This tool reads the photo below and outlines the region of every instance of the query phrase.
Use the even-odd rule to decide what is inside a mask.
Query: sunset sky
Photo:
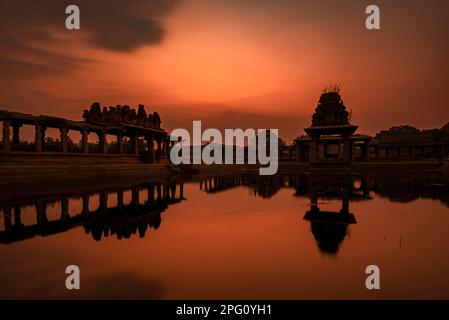
[[[360,126],[359,132],[372,134],[395,125],[409,124],[422,128],[440,127],[449,121],[449,1],[363,1],[185,0],[129,0],[125,1],[87,0],[60,1],[0,0],[0,109],[61,116],[80,121],[83,109],[98,100],[102,105],[128,104],[134,106],[143,102],[149,111],[159,111],[164,129],[170,130],[178,127],[191,128],[193,120],[202,120],[205,127],[228,128],[279,128],[281,136],[288,140],[304,133],[323,87],[336,83],[340,83],[344,102],[353,112],[353,122]],[[365,27],[365,7],[370,4],[379,5],[381,13],[381,31],[368,31]],[[81,30],[65,30],[65,6],[76,3],[81,9]]]

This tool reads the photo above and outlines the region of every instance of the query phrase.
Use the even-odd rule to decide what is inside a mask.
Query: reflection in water
[[[183,192],[183,184],[155,184],[136,185],[131,188],[131,202],[125,206],[124,195],[124,190],[116,190],[116,206],[108,207],[108,198],[111,193],[107,191],[98,192],[98,204],[93,206],[89,199],[95,199],[97,194],[91,194],[85,193],[79,196],[69,195],[58,198],[42,199],[37,199],[16,203],[2,205],[4,229],[0,234],[0,243],[9,243],[27,239],[38,235],[46,236],[64,232],[79,226],[84,226],[85,232],[92,235],[95,240],[101,240],[102,236],[116,235],[117,239],[128,238],[137,233],[143,238],[148,228],[158,229],[161,223],[161,214],[169,206],[185,200]],[[29,205],[34,204],[36,219],[31,225],[23,225],[22,220],[22,208]],[[69,200],[79,198],[83,199],[80,212],[71,216],[69,212]],[[60,217],[55,220],[49,220],[47,213],[48,208],[59,202],[60,204]],[[139,194],[144,189],[147,193],[147,199],[141,203]],[[89,209],[96,206],[95,210]]]
[[[66,231],[82,225],[85,231],[98,241],[113,234],[119,239],[126,239],[136,234],[144,238],[148,228],[157,230],[161,222],[161,214],[169,206],[185,200],[183,183],[171,183],[150,183],[133,186],[128,193],[124,190],[102,191],[92,194],[70,195],[58,198],[36,199],[13,203],[8,203],[1,206],[3,229],[0,233],[0,243],[9,243],[24,240],[38,235],[47,236]],[[449,201],[447,187],[431,178],[419,176],[414,178],[397,176],[337,175],[328,175],[323,179],[322,175],[307,174],[266,176],[252,175],[222,175],[202,178],[199,183],[200,190],[212,194],[226,191],[242,186],[250,188],[252,195],[266,199],[272,198],[283,188],[295,188],[294,197],[308,197],[310,201],[310,209],[305,212],[304,219],[311,222],[311,231],[322,253],[335,254],[348,233],[348,226],[356,223],[356,218],[349,210],[350,202],[371,200],[370,191],[387,198],[391,201],[409,202],[421,197],[438,199],[448,205]],[[35,208],[36,220],[30,225],[23,225],[21,216],[22,208],[31,205]],[[341,209],[337,211],[322,211],[318,205],[318,197],[328,201],[341,201]],[[52,206],[59,202],[60,218],[50,221],[47,217],[48,207]],[[76,199],[83,200],[79,214],[69,215],[69,202]],[[113,192],[116,196],[115,206],[107,206]],[[143,191],[147,194],[145,202],[140,201],[140,196]],[[124,194],[131,196],[129,200],[124,199]]]
[[[311,172],[262,176],[249,174],[233,175],[197,176],[198,182],[155,182],[70,194],[0,202],[0,280],[0,297],[72,297],[56,284],[64,281],[64,267],[70,263],[80,263],[87,278],[80,297],[167,298],[370,298],[363,286],[364,266],[377,262],[384,271],[382,298],[426,297],[449,298],[449,251],[439,245],[449,225],[448,204],[448,187],[438,175],[316,175]],[[133,282],[120,293],[122,285],[114,285],[116,277],[122,278],[123,285]],[[418,283],[415,290],[409,281],[410,273]],[[403,265],[407,266],[407,275],[401,276]],[[164,228],[158,229],[164,212]],[[24,280],[42,273],[35,281]]]
[[[347,177],[333,180],[333,183],[320,184],[318,179],[312,177],[309,186],[310,201],[311,205],[310,210],[306,212],[304,219],[311,222],[311,229],[321,252],[328,254],[336,254],[342,242],[345,238],[348,232],[348,225],[357,223],[354,215],[349,212],[349,203],[353,190],[354,182]],[[331,194],[335,198],[341,198],[341,208],[339,212],[321,211],[318,205],[318,196],[323,193],[325,195]],[[369,194],[367,191],[366,196],[367,198]]]
[[[216,177],[214,176],[205,178],[200,181],[200,190],[203,190],[208,193],[215,193],[230,189],[238,186],[242,184],[242,176],[230,176],[226,175],[224,176]]]
[[[347,175],[341,174],[334,175],[330,174],[325,175],[313,173],[304,174],[265,176],[256,175],[232,176],[214,176],[205,178],[200,181],[200,189],[208,193],[217,193],[241,186],[246,186],[252,189],[252,194],[268,200],[273,197],[283,188],[294,186],[296,197],[310,197],[310,210],[306,211],[303,219],[311,222],[311,231],[321,252],[325,254],[335,255],[348,233],[348,226],[356,223],[356,218],[349,210],[350,202],[371,200],[370,191],[374,191],[379,195],[392,201],[409,202],[421,197],[441,200],[444,204],[449,204],[449,194],[447,190],[447,185],[431,176],[418,176],[414,177],[391,175],[376,175],[372,176],[352,174]],[[329,201],[341,200],[341,210],[332,212],[320,210],[318,203],[319,197]]]

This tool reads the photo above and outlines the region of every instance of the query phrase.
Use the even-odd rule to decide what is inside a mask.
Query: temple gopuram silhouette
[[[349,165],[353,159],[353,151],[354,145],[360,143],[363,155],[362,156],[364,161],[369,160],[369,143],[372,138],[368,136],[354,135],[358,127],[350,123],[350,116],[341,98],[338,86],[330,89],[325,88],[319,100],[318,104],[312,117],[312,125],[304,129],[308,137],[299,138],[295,140],[300,162],[301,161],[302,149],[308,146],[309,162],[313,165],[317,165],[323,160],[328,164],[333,166],[342,164]],[[322,152],[319,152],[319,148],[322,148]]]
[[[324,166],[337,167],[344,166],[354,162],[390,163],[396,161],[433,161],[440,162],[446,159],[449,152],[449,123],[438,129],[420,130],[410,126],[403,125],[380,131],[374,137],[369,135],[355,133],[359,126],[351,124],[351,116],[343,102],[338,85],[324,89],[312,117],[311,125],[304,129],[307,135],[302,135],[296,138],[291,145],[281,143],[279,149],[280,160],[287,161],[305,162],[316,167]]]

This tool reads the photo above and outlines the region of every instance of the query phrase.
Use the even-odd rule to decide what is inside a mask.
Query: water
[[[182,194],[179,183],[146,184],[118,192],[111,190],[92,194],[27,199],[19,202],[2,204],[0,217],[0,298],[61,298],[234,299],[360,299],[449,298],[449,248],[447,244],[449,225],[449,191],[437,177],[384,176],[380,175],[325,178],[302,174],[263,178],[256,176],[239,176],[205,177],[183,183]],[[368,291],[365,287],[365,267],[372,264],[379,265],[381,272],[381,291]],[[65,267],[71,264],[78,265],[81,271],[81,291],[70,291],[65,288]]]

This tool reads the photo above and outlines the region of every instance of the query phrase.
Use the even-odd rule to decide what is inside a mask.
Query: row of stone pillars
[[[2,140],[3,144],[3,151],[8,152],[12,151],[13,147],[19,146],[20,140],[20,128],[23,124],[13,123],[9,120],[3,120],[3,136]],[[170,143],[171,142],[165,139],[165,134],[161,134],[158,138],[155,134],[144,136],[146,140],[148,150],[152,152],[152,159],[157,159],[163,156],[169,156]],[[108,154],[107,147],[106,132],[92,129],[81,129],[81,147],[82,153],[89,154],[88,141],[88,136],[91,131],[98,135],[99,147],[99,154]],[[42,152],[45,141],[45,135],[46,127],[39,123],[34,123],[35,131],[35,152]],[[68,137],[69,127],[60,127],[61,152],[65,153],[69,152],[68,147]],[[138,140],[138,135],[135,133],[130,135],[132,154],[139,155]],[[124,134],[115,134],[117,141],[117,150],[118,154],[123,154],[124,152],[123,144]],[[11,126],[13,129],[13,135],[11,140],[10,133]],[[154,150],[154,143],[157,142],[157,151]]]
[[[343,162],[352,162],[353,158],[353,152],[354,144],[349,137],[343,136]],[[318,159],[318,152],[319,136],[316,136],[311,139],[309,147],[309,162],[316,162]],[[368,161],[370,157],[369,152],[370,154],[370,145],[368,141],[364,141],[360,146],[361,150],[361,160]],[[297,147],[297,159],[300,160],[301,158],[301,152],[300,147]],[[326,158],[327,145],[324,141],[325,153]]]
[[[351,141],[348,136],[344,136],[346,137],[343,137],[343,161],[347,162],[351,162],[352,160],[352,150],[353,146]],[[309,161],[312,162],[316,162],[318,157],[318,145],[320,136],[316,136],[312,136],[311,138],[309,152]]]
[[[396,159],[405,158],[409,159],[418,158],[424,159],[428,157],[428,149],[431,148],[430,155],[431,158],[439,158],[444,159],[446,156],[446,146],[443,144],[439,145],[423,146],[425,145],[405,146],[396,145],[390,146],[380,146],[376,144],[374,147],[374,157],[376,158],[383,159],[380,155],[380,150],[384,150],[384,159]],[[404,154],[403,151],[407,151]]]
[[[294,147],[290,147],[284,148],[286,147],[280,147],[279,158],[281,160],[294,160],[295,158],[298,159],[298,155],[294,156],[294,151],[295,153]],[[284,152],[286,149],[287,153],[285,156]],[[298,152],[298,147],[296,147],[296,152]]]

